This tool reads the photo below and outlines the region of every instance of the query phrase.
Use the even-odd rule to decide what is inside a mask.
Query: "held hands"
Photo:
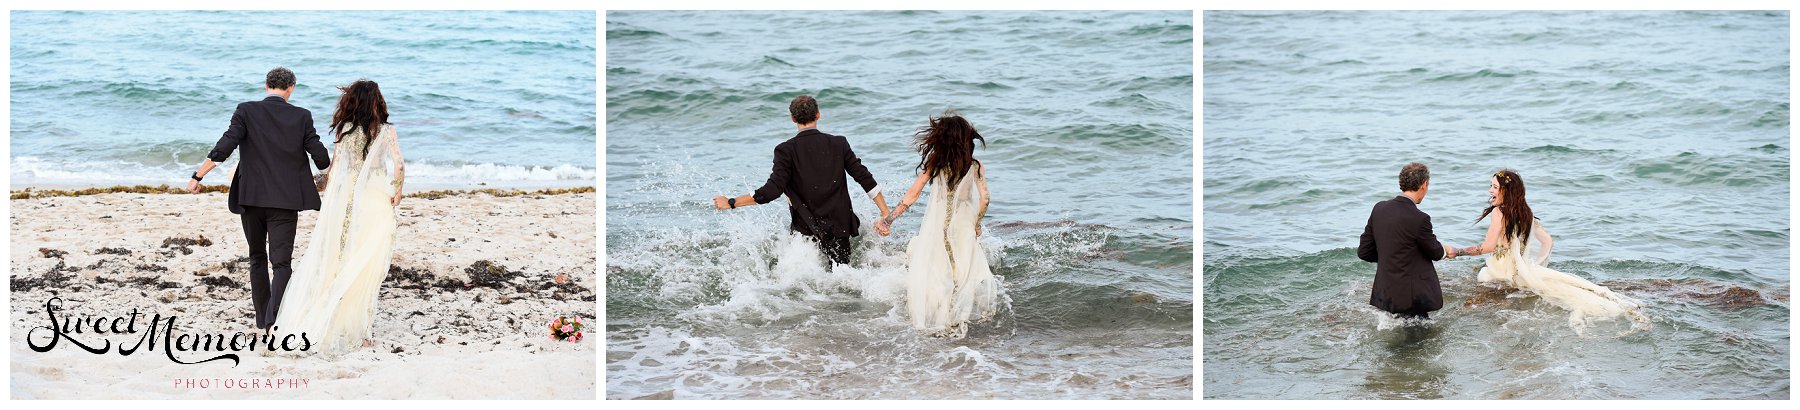
[[[882,215],[884,216],[875,222],[874,229],[876,232],[882,236],[887,236],[890,234],[891,226],[888,221],[888,215]]]
[[[888,236],[891,232],[891,224],[893,220],[898,217],[898,214],[891,211],[888,213],[883,215],[882,218],[878,219],[875,224],[875,229],[877,233],[883,236]]]
[[[1453,259],[1457,257],[1457,251],[1454,247],[1444,243],[1440,242],[1440,246],[1444,248],[1446,252],[1446,259]]]

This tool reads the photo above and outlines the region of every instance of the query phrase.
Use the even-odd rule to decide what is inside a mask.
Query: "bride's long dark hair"
[[[913,137],[916,150],[920,152],[921,158],[918,169],[928,173],[934,179],[941,173],[948,172],[948,182],[950,186],[955,187],[962,176],[966,174],[973,161],[974,141],[980,141],[985,148],[985,140],[968,121],[953,110],[948,110],[942,116],[929,118],[929,124],[919,129]]]
[[[1525,198],[1525,187],[1521,177],[1516,171],[1509,169],[1502,169],[1491,176],[1498,182],[1502,201],[1498,208],[1506,220],[1503,229],[1504,240],[1514,237],[1521,237],[1521,247],[1529,240],[1529,234],[1534,216]],[[1476,222],[1482,220],[1497,207],[1491,204],[1483,210]]]
[[[370,143],[379,133],[381,124],[387,124],[389,115],[386,103],[377,83],[366,79],[360,79],[347,86],[338,87],[342,92],[330,125],[336,136],[334,143],[342,142],[344,138],[360,128],[365,139],[362,155],[366,156]]]

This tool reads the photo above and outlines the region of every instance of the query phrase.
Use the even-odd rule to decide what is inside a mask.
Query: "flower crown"
[[[1510,183],[1510,176],[1503,171],[1494,173],[1494,177],[1496,178],[1502,183]]]

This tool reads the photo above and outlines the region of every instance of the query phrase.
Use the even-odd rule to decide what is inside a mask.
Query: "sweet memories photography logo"
[[[240,332],[196,334],[176,331],[180,316],[157,313],[148,315],[135,308],[117,315],[67,314],[61,297],[53,296],[42,303],[42,313],[48,324],[28,330],[26,342],[31,350],[41,353],[49,352],[65,342],[93,354],[104,355],[113,351],[116,343],[118,355],[127,356],[143,351],[153,355],[158,351],[172,362],[179,364],[200,364],[217,361],[229,361],[234,368],[240,363],[239,352],[304,352],[312,349],[313,343],[306,333],[290,334]]]

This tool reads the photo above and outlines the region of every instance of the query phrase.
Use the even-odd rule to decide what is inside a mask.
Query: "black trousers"
[[[251,291],[257,329],[267,329],[275,322],[285,289],[292,272],[291,265],[297,221],[298,211],[294,210],[248,206],[243,206],[244,213],[240,214],[249,249]],[[269,274],[272,268],[274,276],[272,281]]]
[[[829,258],[834,264],[849,264],[849,260],[851,251],[850,237],[833,238],[827,237],[814,237],[823,254]]]

